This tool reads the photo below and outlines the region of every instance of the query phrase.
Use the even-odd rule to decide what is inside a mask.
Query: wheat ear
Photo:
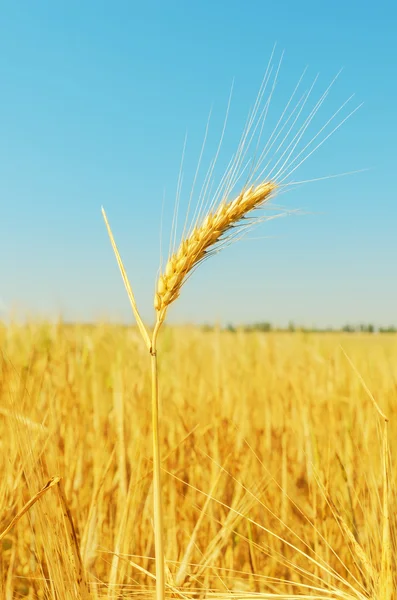
[[[196,226],[188,237],[182,241],[177,251],[171,255],[166,265],[164,273],[159,276],[154,301],[158,322],[163,322],[169,305],[178,298],[182,286],[190,272],[223,240],[232,227],[236,226],[251,211],[262,206],[267,202],[277,187],[275,183],[268,181],[249,188],[242,192],[238,197],[231,201],[221,203],[216,211],[208,213],[200,225]]]

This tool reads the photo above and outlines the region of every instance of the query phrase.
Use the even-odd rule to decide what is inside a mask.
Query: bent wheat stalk
[[[163,513],[161,493],[161,465],[159,435],[159,407],[157,353],[157,337],[160,328],[165,319],[168,306],[178,298],[183,284],[194,268],[208,256],[218,243],[222,241],[230,230],[241,222],[247,214],[267,202],[277,187],[274,182],[265,182],[256,186],[252,186],[241,193],[232,201],[223,201],[215,212],[210,212],[186,239],[182,241],[177,251],[168,260],[164,274],[160,275],[154,301],[157,317],[151,340],[139,314],[133,294],[105,212],[102,207],[102,212],[111,242],[139,328],[151,355],[152,395],[152,429],[153,451],[153,482],[156,565],[156,580],[157,600],[165,600],[165,563],[163,537]]]
[[[163,539],[163,517],[161,485],[161,463],[159,437],[159,397],[157,355],[157,337],[170,305],[179,297],[183,285],[200,263],[236,238],[236,232],[243,232],[254,223],[245,218],[256,209],[261,208],[282,188],[286,186],[285,182],[297,168],[341,126],[357,109],[355,109],[319,141],[318,137],[340,112],[340,108],[301,150],[300,143],[311,122],[328,95],[332,82],[300,126],[299,119],[315,83],[300,97],[295,106],[291,104],[302,78],[293,92],[262,152],[258,152],[268,107],[274,91],[279,69],[276,69],[273,83],[265,104],[261,107],[266,88],[270,80],[271,66],[270,61],[262,86],[237,150],[211,199],[208,198],[219,148],[205,178],[195,219],[189,234],[183,236],[178,248],[171,252],[163,272],[159,276],[156,287],[154,301],[156,320],[153,331],[150,336],[140,316],[134,296],[104,210],[102,210],[108,232],[134,315],[151,358],[152,397],[153,482],[156,580],[156,600],[165,600],[165,563]],[[236,186],[248,169],[247,183],[239,193],[235,193]],[[256,160],[247,159],[247,150],[254,144]],[[179,188],[176,208],[179,203]],[[316,140],[315,148],[311,147]]]

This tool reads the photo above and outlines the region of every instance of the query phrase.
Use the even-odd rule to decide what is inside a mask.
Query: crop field
[[[397,335],[322,334],[204,331],[198,328],[165,327],[159,339],[160,445],[167,596],[175,598],[236,597],[390,598],[397,587],[396,563]],[[155,585],[150,358],[137,328],[102,324],[94,326],[31,323],[1,327],[0,422],[0,472],[1,598],[105,598],[154,597]]]

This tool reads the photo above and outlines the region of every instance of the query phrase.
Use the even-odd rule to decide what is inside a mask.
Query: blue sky
[[[0,23],[0,197],[2,217],[0,223],[0,295],[3,313],[16,308],[18,314],[79,320],[112,319],[133,320],[101,217],[100,206],[105,207],[145,320],[152,320],[153,288],[159,261],[159,235],[163,203],[163,239],[167,239],[174,203],[183,147],[187,135],[181,206],[186,204],[210,109],[212,113],[205,155],[205,169],[215,154],[232,83],[232,101],[219,169],[234,151],[276,42],[276,60],[285,49],[273,105],[274,115],[286,101],[306,65],[308,82],[321,73],[313,95],[315,101],[339,70],[344,67],[316,121],[319,128],[353,92],[352,107],[364,104],[303,166],[296,179],[315,178],[354,170],[369,169],[354,175],[297,186],[278,201],[289,209],[302,209],[304,214],[262,224],[245,239],[204,264],[190,279],[169,315],[170,322],[243,322],[268,320],[282,325],[291,320],[308,325],[338,325],[349,322],[397,323],[397,220],[396,189],[397,5],[393,2],[281,2],[218,0],[151,2],[117,1],[3,2]]]

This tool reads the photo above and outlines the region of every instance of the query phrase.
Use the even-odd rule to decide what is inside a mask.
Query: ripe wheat
[[[261,141],[269,104],[275,88],[278,72],[275,73],[268,100],[261,106],[268,83],[271,79],[271,59],[262,85],[237,149],[213,194],[214,170],[219,152],[219,148],[204,180],[189,235],[183,234],[179,247],[172,250],[165,267],[158,279],[154,299],[154,307],[156,311],[156,321],[153,330],[149,332],[142,320],[120,256],[105,214],[104,218],[137,323],[150,355],[152,382],[153,497],[154,533],[156,580],[156,600],[165,600],[166,586],[166,565],[164,543],[163,501],[160,446],[158,368],[157,359],[157,340],[159,331],[165,319],[168,308],[179,296],[183,285],[198,265],[235,238],[237,234],[253,225],[246,217],[255,209],[263,207],[274,194],[289,184],[290,177],[309,156],[326,141],[356,109],[313,146],[318,137],[340,112],[340,107],[307,144],[301,140],[326,97],[333,81],[300,126],[299,120],[314,84],[303,95],[297,103],[289,109],[301,81],[297,85],[263,148]],[[171,240],[177,237],[177,217],[182,177],[181,171],[179,181]],[[185,222],[187,226],[190,206],[201,161],[201,154],[193,184]],[[241,192],[231,200],[231,196],[244,176],[245,183]],[[253,155],[249,156],[250,149]]]
[[[164,273],[159,276],[154,304],[160,322],[164,320],[167,308],[170,304],[178,298],[183,284],[190,271],[202,261],[221,239],[251,211],[264,205],[270,198],[272,194],[277,188],[275,183],[268,181],[252,187],[240,193],[238,197],[231,201],[223,201],[216,211],[207,214],[200,226],[196,226],[188,238],[182,241],[176,253],[172,254],[166,265]]]

